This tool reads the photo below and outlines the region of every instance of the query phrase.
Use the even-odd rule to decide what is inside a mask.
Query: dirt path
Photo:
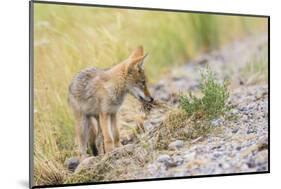
[[[268,170],[268,105],[267,64],[265,60],[267,56],[267,36],[262,35],[235,42],[223,48],[223,49],[204,54],[196,59],[180,67],[175,68],[156,84],[151,87],[152,95],[158,100],[165,102],[171,107],[177,107],[179,102],[176,94],[180,92],[192,92],[196,94],[199,88],[200,74],[200,70],[208,65],[212,71],[216,73],[219,80],[227,79],[231,81],[230,88],[230,101],[234,108],[231,110],[231,114],[237,118],[232,120],[216,119],[212,121],[212,126],[218,128],[221,132],[211,134],[206,137],[199,137],[191,141],[184,141],[175,139],[171,141],[168,149],[164,150],[150,149],[146,146],[149,141],[145,141],[145,145],[139,145],[134,146],[135,138],[130,137],[130,131],[135,131],[140,125],[144,128],[143,134],[139,134],[140,142],[143,135],[149,135],[155,128],[160,127],[162,122],[165,118],[167,109],[163,108],[153,109],[147,118],[142,117],[139,113],[138,104],[133,101],[129,101],[125,103],[120,112],[121,136],[124,144],[130,144],[123,147],[129,149],[124,156],[117,153],[100,159],[92,158],[93,162],[89,161],[85,163],[84,167],[88,167],[101,161],[108,162],[110,158],[110,164],[102,165],[101,169],[95,176],[94,181],[107,180],[137,179],[163,177],[200,175],[264,171]],[[110,170],[107,174],[103,172],[102,168]],[[149,155],[149,159],[144,158]],[[83,169],[80,164],[79,169]]]

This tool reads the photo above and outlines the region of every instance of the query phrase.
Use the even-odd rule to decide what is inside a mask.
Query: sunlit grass
[[[74,140],[74,122],[72,114],[67,102],[68,85],[75,74],[85,68],[94,66],[103,68],[111,66],[126,58],[136,46],[143,45],[146,52],[149,52],[149,58],[145,67],[150,82],[155,82],[166,72],[170,70],[172,66],[182,64],[204,51],[208,51],[219,47],[226,43],[250,34],[260,33],[266,30],[266,19],[258,18],[196,14],[133,10],[67,6],[57,5],[35,4],[34,43],[34,65],[35,73],[34,78],[35,110],[35,170],[41,169],[45,165],[44,161],[47,159],[55,161],[54,166],[58,163],[62,165],[66,157],[76,154]],[[39,177],[37,185],[42,181]]]
[[[261,47],[261,50],[259,54],[253,59],[248,62],[244,67],[241,72],[242,72],[242,76],[244,81],[246,85],[251,85],[261,83],[268,83],[268,51],[267,46],[263,46],[265,47]]]

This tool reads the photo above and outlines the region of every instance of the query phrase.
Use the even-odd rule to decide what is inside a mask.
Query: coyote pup
[[[141,101],[152,102],[153,100],[147,88],[144,70],[144,60],[146,56],[143,51],[143,48],[140,46],[132,52],[132,53],[127,59],[111,68],[102,70],[102,69],[91,68],[83,70],[74,77],[69,87],[69,97],[68,99],[74,113],[76,121],[76,133],[79,140],[79,145],[80,155],[82,159],[87,158],[87,145],[89,145],[92,151],[93,155],[98,155],[99,153],[112,151],[115,147],[119,147],[120,145],[119,133],[117,125],[117,118],[116,114],[124,99],[128,92]],[[102,137],[99,133],[101,129]]]

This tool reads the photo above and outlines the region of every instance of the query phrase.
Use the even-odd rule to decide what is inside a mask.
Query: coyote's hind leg
[[[89,144],[93,154],[95,156],[99,155],[104,153],[103,146],[103,139],[100,126],[99,125],[99,117],[97,116],[92,116],[90,119],[90,129]]]
[[[87,147],[89,139],[89,117],[84,115],[80,115],[77,120],[77,132],[79,144],[79,148],[80,158],[82,159],[86,159],[84,158],[88,157],[87,152]]]

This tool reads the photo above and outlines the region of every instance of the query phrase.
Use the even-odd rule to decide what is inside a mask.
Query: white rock
[[[168,148],[171,150],[176,150],[183,147],[184,143],[182,140],[177,140],[173,142],[168,145]]]
[[[164,163],[162,162],[167,162],[171,160],[171,157],[169,155],[165,154],[161,155],[160,155],[157,160],[159,162]]]

